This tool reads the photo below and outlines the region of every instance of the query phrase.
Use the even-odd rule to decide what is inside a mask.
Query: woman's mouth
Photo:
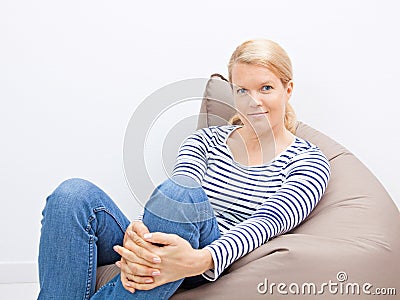
[[[254,113],[250,113],[247,115],[252,116],[262,116],[268,113],[269,112],[256,112]]]

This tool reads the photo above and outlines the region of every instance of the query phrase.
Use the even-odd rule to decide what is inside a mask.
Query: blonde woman
[[[43,214],[39,261],[41,291],[38,299],[169,299],[179,287],[192,288],[217,279],[229,270],[230,265],[269,240],[298,226],[310,213],[323,195],[330,177],[330,166],[325,156],[316,146],[294,135],[295,115],[289,103],[293,90],[292,69],[289,57],[279,45],[269,40],[250,40],[237,47],[230,60],[228,70],[238,114],[232,120],[231,125],[210,127],[196,131],[185,140],[180,148],[172,177],[155,189],[139,219],[130,223],[107,195],[92,183],[79,179],[70,179],[61,184],[48,199]],[[96,267],[115,262],[122,272],[95,293]]]

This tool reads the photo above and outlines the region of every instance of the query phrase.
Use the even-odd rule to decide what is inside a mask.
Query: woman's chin
[[[254,131],[259,132],[264,132],[269,131],[272,129],[268,120],[264,119],[265,120],[258,119],[248,123],[244,125],[248,127],[248,128],[252,128]]]

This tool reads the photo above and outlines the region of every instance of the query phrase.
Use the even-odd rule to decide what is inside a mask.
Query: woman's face
[[[281,130],[284,126],[285,107],[290,98],[293,87],[293,82],[291,81],[284,86],[279,78],[269,69],[262,66],[244,63],[238,63],[233,66],[231,75],[233,85],[233,89],[236,108],[240,114],[240,117],[245,126],[250,126],[256,130],[258,129],[265,130],[270,129],[277,130]]]

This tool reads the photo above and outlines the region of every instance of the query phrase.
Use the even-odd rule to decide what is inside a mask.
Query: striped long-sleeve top
[[[206,247],[211,253],[215,268],[202,274],[205,278],[212,281],[217,279],[226,268],[238,259],[265,243],[272,238],[288,231],[300,224],[310,213],[322,196],[327,186],[330,175],[330,167],[327,159],[318,147],[298,137],[282,152],[271,161],[265,164],[256,166],[246,166],[235,161],[226,143],[229,136],[239,126],[229,125],[211,127],[198,130],[187,138],[180,147],[173,175],[185,175],[191,177],[201,184],[206,193],[213,208],[222,236]]]

